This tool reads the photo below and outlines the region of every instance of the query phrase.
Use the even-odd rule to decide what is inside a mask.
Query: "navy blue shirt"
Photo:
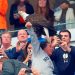
[[[57,50],[56,48],[51,57],[54,62],[55,66],[57,70],[57,75],[74,75],[75,69],[75,47],[71,46],[71,52],[68,53],[67,51],[68,55],[68,62],[64,62],[63,55],[65,53],[62,49],[62,48],[59,47]]]
[[[18,59],[19,61],[23,61],[24,54],[22,50],[21,50],[18,52],[16,52],[16,47],[13,48],[5,51],[5,52],[9,59]]]

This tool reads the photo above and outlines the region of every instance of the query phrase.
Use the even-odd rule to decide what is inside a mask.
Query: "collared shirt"
[[[12,49],[14,46],[10,45],[6,50]],[[4,49],[3,45],[1,45],[1,48]]]
[[[10,49],[11,51],[13,47],[11,44],[6,50],[3,45],[1,45],[1,49],[5,52],[1,55],[0,54],[0,59],[4,57],[7,57],[8,59],[8,56],[6,52],[8,52],[6,51]]]

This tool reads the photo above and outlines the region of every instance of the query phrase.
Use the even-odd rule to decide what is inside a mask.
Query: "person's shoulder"
[[[34,13],[34,9],[32,5],[29,3],[25,3],[26,9],[28,11],[25,11],[29,14],[33,14]]]
[[[49,9],[50,12],[55,12],[51,9]]]
[[[70,45],[71,49],[75,49],[75,46],[71,46]]]
[[[25,5],[29,7],[34,7],[29,3],[25,3]]]
[[[16,4],[14,3],[12,3],[11,6],[16,6]]]
[[[51,9],[49,9],[49,16],[54,17],[54,11]]]
[[[49,9],[49,12],[54,14],[54,11],[51,9]]]
[[[68,11],[74,11],[73,8],[68,8]]]
[[[54,49],[54,52],[60,53],[58,52],[62,51],[61,47],[58,47]]]
[[[55,47],[55,50],[57,50],[61,49],[61,47]]]
[[[71,50],[71,52],[69,52],[75,56],[75,46],[70,46]]]
[[[10,6],[13,7],[17,7],[17,5],[18,4],[14,3]]]

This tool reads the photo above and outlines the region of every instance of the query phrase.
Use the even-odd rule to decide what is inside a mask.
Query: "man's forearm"
[[[36,55],[38,52],[40,48],[40,44],[38,40],[37,36],[34,31],[33,28],[31,28],[27,30],[29,34],[31,37],[31,43],[33,47],[33,53]]]

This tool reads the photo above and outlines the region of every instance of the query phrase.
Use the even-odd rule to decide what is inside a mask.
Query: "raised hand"
[[[3,55],[4,54],[4,50],[0,48],[0,55]]]
[[[26,68],[21,68],[21,69],[18,74],[19,75],[26,75],[25,72]]]
[[[61,45],[60,45],[63,50],[69,52],[71,51],[70,45],[69,47],[67,43],[68,42],[62,41]]]
[[[24,50],[26,46],[27,43],[25,42],[17,42],[16,46],[16,50],[17,52],[21,50],[21,49]]]
[[[30,22],[27,22],[25,26],[26,27],[29,29],[33,26],[32,25]]]

